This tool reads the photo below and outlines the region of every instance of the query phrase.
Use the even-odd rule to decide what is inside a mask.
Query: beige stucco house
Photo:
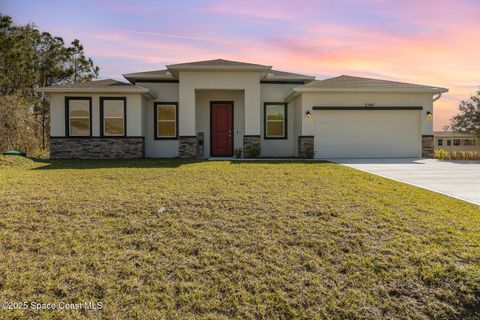
[[[480,137],[470,134],[455,132],[443,131],[434,132],[434,146],[435,150],[443,149],[449,152],[456,151],[473,151],[480,152]]]
[[[343,158],[427,157],[433,154],[433,129],[432,125],[433,103],[448,89],[429,86],[348,76],[341,76],[324,80],[317,80],[311,76],[273,70],[271,66],[217,59],[213,60],[169,65],[163,70],[124,74],[129,83],[112,80],[102,80],[68,85],[44,87],[38,90],[49,94],[51,103],[51,158],[126,158],[151,157],[231,157],[236,148],[242,148],[245,156],[259,155],[266,157]]]

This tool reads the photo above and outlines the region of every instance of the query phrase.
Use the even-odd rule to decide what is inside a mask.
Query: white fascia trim
[[[123,74],[122,76],[127,79],[142,80],[178,80],[171,75],[158,75],[150,74],[152,75],[138,74]]]

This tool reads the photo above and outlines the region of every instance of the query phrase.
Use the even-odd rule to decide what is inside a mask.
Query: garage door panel
[[[421,153],[421,132],[420,111],[416,110],[364,110],[360,111],[344,110],[321,110],[314,113],[315,129],[315,158],[366,158],[389,157],[419,157]]]

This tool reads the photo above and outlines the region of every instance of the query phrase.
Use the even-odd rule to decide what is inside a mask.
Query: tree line
[[[30,155],[40,155],[48,153],[49,123],[49,103],[48,96],[42,93],[35,92],[36,88],[42,87],[54,84],[64,84],[88,81],[98,77],[99,67],[94,64],[93,60],[85,55],[84,48],[80,41],[76,39],[67,46],[61,37],[54,36],[47,32],[42,32],[32,23],[24,25],[15,25],[11,17],[0,13],[0,152],[11,149],[19,149],[25,151]]]

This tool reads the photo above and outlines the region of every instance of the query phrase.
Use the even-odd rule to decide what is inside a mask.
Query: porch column
[[[184,158],[191,157],[195,157],[197,154],[196,118],[195,111],[196,113],[195,102],[195,88],[188,83],[183,83],[180,80],[179,91],[178,121],[179,127],[179,135],[178,139],[179,143],[179,157]]]
[[[260,130],[261,126],[261,112],[262,108],[260,104],[260,91],[259,80],[258,83],[251,83],[249,87],[245,89],[245,133],[243,139],[243,150],[244,156],[248,158],[261,156],[261,134]]]

